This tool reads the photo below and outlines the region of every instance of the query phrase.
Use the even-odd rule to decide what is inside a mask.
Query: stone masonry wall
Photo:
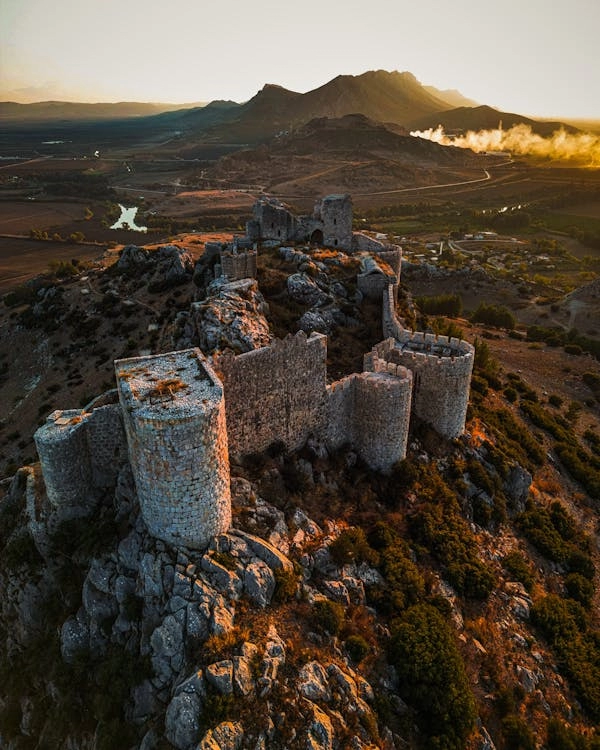
[[[228,448],[222,385],[199,350],[193,349],[160,355],[115,361],[120,400],[123,411],[131,464],[143,518],[152,534],[176,546],[182,545],[197,549],[205,549],[211,537],[227,530],[231,522]]]
[[[257,239],[268,240],[278,240],[284,242],[291,238],[295,235],[295,217],[282,205],[275,201],[263,200],[259,200],[254,207],[254,221],[258,224],[259,236]]]
[[[320,206],[320,213],[323,224],[323,242],[325,246],[336,247],[350,250],[352,245],[352,220],[353,216],[352,201],[349,195],[345,194],[343,195],[329,195],[322,199]]]
[[[92,473],[86,425],[86,421],[81,410],[57,411],[48,416],[46,423],[36,431],[34,438],[43,474],[49,506],[50,525],[54,525],[63,521],[88,515],[95,508],[96,498],[93,492]]]
[[[385,338],[392,338],[399,339],[405,330],[398,319],[395,310],[395,305],[397,294],[397,286],[391,284],[383,291],[382,300],[382,324],[383,334]]]
[[[235,281],[247,278],[255,278],[257,273],[257,253],[253,250],[242,252],[222,252],[220,258],[222,274],[230,281]]]
[[[92,478],[95,487],[102,488],[107,488],[115,485],[120,468],[127,459],[127,445],[120,404],[116,403],[104,405],[94,409],[87,418],[87,430]]]
[[[406,456],[411,409],[412,374],[402,367],[390,366],[388,372],[368,372],[352,375],[328,387],[328,418],[326,428],[326,440],[330,447],[337,448],[346,443],[351,443],[362,459],[373,469],[385,472],[390,471],[394,464]]]
[[[229,352],[222,355],[215,361],[215,366],[222,379],[224,387],[229,445],[232,455],[242,455],[263,450],[281,440],[289,451],[301,447],[310,434],[320,430],[326,407],[326,337],[316,333],[307,338],[303,331],[282,340],[276,340],[269,346],[236,356]]]
[[[467,342],[452,338],[402,330],[398,340],[388,339],[374,347],[371,353],[365,356],[365,370],[384,371],[390,365],[401,365],[413,372],[413,392],[412,403],[415,416],[431,425],[442,435],[449,438],[457,437],[464,432],[470,384],[474,358],[474,348]]]

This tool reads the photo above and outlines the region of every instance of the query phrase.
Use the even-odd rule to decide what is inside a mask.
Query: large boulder
[[[262,608],[266,607],[270,603],[275,587],[275,580],[274,575],[271,569],[262,559],[248,564],[244,572],[244,590],[253,603]]]
[[[268,310],[268,306],[258,288],[258,283],[252,279],[246,279],[226,284],[220,279],[210,285],[208,298],[202,301],[193,303],[187,320],[185,334],[186,341],[198,346],[206,353],[221,349],[230,348],[237,352],[245,352],[268,345],[271,340],[268,321],[265,316]]]
[[[165,720],[165,735],[169,742],[178,750],[191,750],[199,740],[200,716],[202,706],[199,696],[194,692],[182,692],[174,697],[167,708]]]
[[[295,273],[288,277],[287,282],[287,290],[290,298],[299,303],[311,307],[324,304],[330,300],[329,296],[321,290],[314,280],[304,273]]]
[[[202,739],[197,750],[239,750],[244,736],[243,726],[238,722],[222,722],[213,729],[208,731]]]

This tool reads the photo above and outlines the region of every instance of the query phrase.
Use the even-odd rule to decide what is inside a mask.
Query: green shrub
[[[568,596],[578,602],[588,610],[591,606],[595,590],[593,583],[579,573],[569,573],[565,579],[565,585]]]
[[[417,710],[417,723],[428,740],[428,747],[458,750],[464,748],[466,739],[474,725],[476,714],[475,704],[463,663],[449,627],[435,608],[424,603],[408,609],[400,620],[393,623],[389,651],[390,660],[398,672],[400,696]]]
[[[600,471],[596,466],[591,456],[585,451],[578,447],[564,443],[560,443],[555,446],[556,454],[573,478],[580,482],[588,494],[595,500],[600,500]]]
[[[348,564],[365,562],[371,565],[377,565],[379,561],[379,557],[376,551],[372,549],[367,541],[364,531],[360,528],[351,528],[342,532],[329,546],[329,551],[332,558],[338,565],[342,566]]]
[[[503,567],[509,574],[513,576],[514,580],[521,582],[530,591],[534,581],[534,577],[532,571],[531,566],[520,552],[514,551],[504,556],[502,563]]]
[[[361,635],[350,635],[345,642],[345,648],[353,662],[357,664],[363,660],[370,652],[370,647],[366,640]]]
[[[564,349],[565,353],[576,356],[584,354],[582,347],[576,344],[565,344]]]
[[[582,375],[582,380],[588,387],[592,392],[596,398],[600,400],[600,375],[594,372],[584,372]]]
[[[415,301],[420,310],[427,315],[445,315],[451,317],[457,317],[461,315],[462,311],[462,298],[456,294],[442,294],[434,296],[425,296],[417,297]]]
[[[312,617],[314,624],[333,636],[337,636],[344,624],[345,618],[345,614],[343,606],[340,603],[326,599],[322,600],[317,600],[314,604],[312,610]]]
[[[507,308],[490,304],[490,305],[481,302],[471,317],[472,322],[479,323],[505,329],[512,330],[516,327],[516,322],[515,318]]]
[[[275,587],[273,598],[274,602],[283,603],[288,601],[295,597],[297,589],[298,583],[296,575],[293,571],[282,568],[278,568],[274,569]]]
[[[532,609],[532,621],[540,629],[559,659],[582,705],[593,721],[600,722],[600,631],[590,628],[587,623],[585,611],[577,601],[562,599],[555,595],[548,595],[536,603]]]
[[[425,504],[410,521],[410,528],[414,538],[445,566],[447,580],[463,595],[476,598],[486,598],[495,586],[495,578],[490,568],[477,555],[477,542],[466,521],[462,517],[456,500],[452,495],[436,505],[429,503]]]
[[[518,396],[517,391],[513,388],[509,386],[505,388],[503,392],[506,399],[511,403],[517,402],[516,401]]]
[[[536,744],[534,736],[526,721],[522,718],[514,714],[505,717],[502,721],[502,729],[504,736],[506,750],[536,750]]]
[[[580,734],[573,728],[569,727],[556,718],[551,718],[548,723],[547,728],[547,750],[600,750],[600,735],[586,737]]]

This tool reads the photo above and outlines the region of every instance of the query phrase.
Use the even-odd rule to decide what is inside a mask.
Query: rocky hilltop
[[[114,484],[93,497],[92,510],[41,529],[32,522],[43,505],[39,466],[34,461],[3,482],[0,506],[0,626],[6,647],[0,670],[0,745],[9,748],[116,748],[165,749],[346,748],[597,748],[600,715],[597,569],[598,561],[598,442],[593,429],[584,441],[524,376],[504,371],[479,339],[465,435],[445,439],[424,421],[413,417],[406,457],[385,474],[372,470],[351,445],[332,448],[312,435],[297,451],[276,443],[262,451],[231,458],[232,527],[200,551],[169,543],[148,532],[129,464],[116,469]],[[243,356],[300,327],[329,334],[330,380],[356,370],[355,362],[382,337],[381,300],[368,299],[391,272],[377,252],[359,253],[269,242],[259,252],[257,278],[229,282],[218,275],[218,257],[204,253],[196,264],[179,248],[127,248],[112,268],[90,272],[85,286],[97,309],[86,308],[90,320],[104,326],[102,310],[129,321],[135,308],[146,346],[156,351],[200,345],[207,355],[228,347]],[[17,308],[20,326],[46,341],[46,348],[82,307],[80,286],[39,287],[31,304]],[[395,313],[405,324],[419,316],[407,288],[399,288]],[[73,347],[97,347],[91,322]],[[139,351],[122,342],[109,359]],[[65,390],[53,408],[72,406]]]

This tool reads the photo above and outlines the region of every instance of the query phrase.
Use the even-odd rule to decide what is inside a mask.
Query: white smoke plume
[[[549,138],[535,134],[529,125],[518,124],[505,131],[501,128],[477,131],[469,131],[464,135],[456,137],[448,137],[441,126],[423,131],[412,131],[411,135],[433,141],[442,145],[450,145],[462,148],[467,148],[479,153],[486,151],[508,151],[514,154],[527,154],[554,159],[575,160],[589,167],[600,167],[600,136],[589,133],[571,134],[562,129],[555,131]]]

